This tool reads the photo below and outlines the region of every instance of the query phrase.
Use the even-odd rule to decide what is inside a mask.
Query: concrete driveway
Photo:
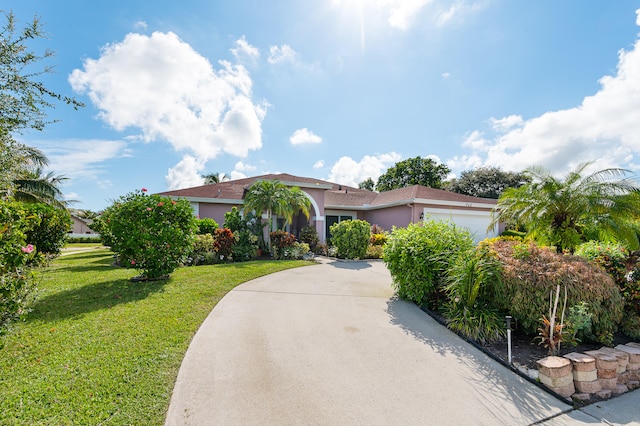
[[[220,301],[196,334],[186,354],[177,379],[166,420],[166,425],[402,425],[449,424],[524,425],[547,420],[552,424],[600,424],[594,416],[574,409],[497,363],[438,324],[412,304],[394,297],[389,273],[381,262],[338,262],[323,260],[320,264],[276,273],[238,286]],[[640,403],[638,397],[626,405]]]

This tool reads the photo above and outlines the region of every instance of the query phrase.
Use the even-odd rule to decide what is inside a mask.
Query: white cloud
[[[146,30],[148,27],[147,23],[144,21],[138,21],[134,23],[134,28],[137,29]]]
[[[169,190],[199,186],[203,184],[203,179],[201,175],[204,169],[205,161],[197,159],[190,155],[185,155],[182,160],[173,167],[168,170],[168,174],[165,177],[166,184]]]
[[[289,140],[292,145],[311,144],[322,143],[322,138],[306,128],[302,128],[295,131],[291,136]]]
[[[445,72],[441,74],[441,76],[443,79],[447,79],[451,77],[451,74],[449,72]]]
[[[636,25],[640,26],[640,9],[637,9],[636,12]]]
[[[35,145],[45,153],[49,160],[49,168],[55,171],[55,175],[64,175],[72,180],[77,179],[96,179],[103,171],[101,163],[114,158],[118,158],[130,156],[130,152],[123,141],[101,140],[55,140],[57,141],[36,142]]]
[[[446,25],[461,15],[466,12],[473,12],[482,9],[488,3],[484,0],[457,0],[452,2],[451,0],[377,0],[375,4],[388,16],[387,21],[390,26],[402,30],[408,30],[424,16],[432,19],[435,24],[439,26]]]
[[[381,154],[373,156],[368,155],[358,162],[347,156],[341,157],[332,167],[329,177],[329,181],[350,186],[356,186],[361,182],[370,177],[376,181],[379,176],[385,172],[388,167],[392,166],[402,158],[397,152],[389,152],[391,153]]]
[[[495,135],[489,136],[477,131],[472,132],[464,143],[473,152],[466,159],[457,157],[447,162],[461,164],[482,157],[484,164],[500,166],[505,169],[518,171],[533,165],[540,165],[557,174],[564,173],[582,162],[595,160],[594,168],[621,167],[640,173],[640,76],[640,40],[628,51],[620,51],[616,74],[600,78],[600,89],[593,95],[585,97],[580,105],[567,109],[547,112],[539,116],[526,120],[516,115],[490,120]]]
[[[252,80],[244,66],[221,61],[219,70],[214,69],[211,63],[172,33],[155,32],[150,36],[130,33],[122,42],[104,46],[99,59],[86,59],[81,70],[76,68],[68,78],[74,91],[87,94],[99,112],[98,117],[116,130],[137,129],[141,132],[139,136],[144,142],[168,141],[176,151],[186,152],[198,158],[199,163],[203,163],[223,152],[242,157],[247,156],[248,151],[262,148],[262,123],[268,106],[267,102],[257,103],[252,102]],[[184,182],[194,182],[193,177],[185,178],[186,169],[179,167],[189,157],[185,157],[177,166],[169,170],[169,188],[181,187]],[[249,45],[239,44],[250,53]]]
[[[270,46],[270,54],[268,58],[268,63],[275,64],[285,62],[294,62],[296,55],[296,53],[289,45],[285,44],[281,46]]]
[[[236,47],[230,49],[235,58],[240,61],[246,58],[252,60],[257,59],[260,55],[259,49],[255,47],[248,43],[244,35],[235,42]]]
[[[325,160],[319,160],[315,162],[313,166],[314,169],[318,169],[324,167],[325,162],[323,161]]]
[[[501,119],[491,118],[490,117],[489,121],[492,126],[494,130],[501,131],[506,131],[511,129],[517,126],[521,126],[524,121],[521,115],[511,115]]]

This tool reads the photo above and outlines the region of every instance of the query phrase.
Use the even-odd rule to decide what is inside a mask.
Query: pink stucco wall
[[[385,230],[391,230],[393,226],[400,227],[405,227],[413,221],[417,221],[413,217],[413,207],[409,207],[405,204],[400,206],[390,207],[385,209],[368,211],[362,212],[362,219],[365,220],[371,224],[377,224]]]
[[[229,204],[222,204],[200,203],[199,206],[199,216],[202,218],[213,218],[217,222],[220,227],[222,227],[224,223],[224,214],[232,209],[233,205]],[[242,209],[242,205],[235,206],[240,210]]]

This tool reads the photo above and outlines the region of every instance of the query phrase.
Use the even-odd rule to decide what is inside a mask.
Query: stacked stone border
[[[613,395],[618,395],[640,387],[640,343],[628,343],[623,345],[618,345],[614,348],[606,347],[582,353],[572,352],[561,357],[551,356],[537,361],[539,381],[550,390],[565,398],[572,398],[576,403],[585,404],[600,400],[608,399]]]

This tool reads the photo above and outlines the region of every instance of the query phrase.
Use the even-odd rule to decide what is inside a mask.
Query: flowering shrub
[[[28,305],[31,300],[36,289],[36,285],[31,267],[36,261],[37,251],[33,244],[27,243],[26,234],[41,221],[37,216],[27,215],[23,204],[0,201],[0,335],[5,333],[11,322],[21,318],[28,312]]]
[[[146,189],[139,190],[121,197],[102,214],[102,230],[107,229],[108,243],[120,259],[121,263],[128,264],[137,269],[142,270],[143,278],[150,279],[165,277],[181,265],[193,246],[196,224],[190,204],[187,200],[175,200],[157,195],[145,195]]]

